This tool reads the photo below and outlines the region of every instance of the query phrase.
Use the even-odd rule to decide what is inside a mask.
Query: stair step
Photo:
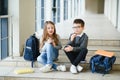
[[[98,39],[89,39],[88,44],[90,46],[120,46],[120,40],[110,40],[100,39],[102,40]],[[67,44],[68,40],[69,39],[62,39],[61,42],[63,45]]]
[[[6,66],[19,67],[30,67],[31,66],[31,62],[29,61],[24,60],[23,57],[15,57],[13,60],[10,56],[9,58],[7,58],[4,60],[0,62],[0,66]],[[68,60],[67,56],[63,55],[60,55],[58,59],[60,59],[54,63],[61,64],[65,64],[66,66],[66,64],[70,65],[70,61]],[[113,70],[120,70],[120,58],[117,58],[114,65],[113,66]],[[34,67],[38,67],[36,68],[43,66],[41,64],[36,61],[34,64]],[[84,64],[89,64],[90,58],[93,56],[87,56],[86,59],[87,62]],[[8,63],[9,63],[9,64],[8,65]]]
[[[112,52],[114,52],[116,57],[120,57],[120,47],[113,46],[115,47],[111,46],[88,46],[88,54],[86,55],[91,56],[95,55],[95,53],[94,55],[95,51],[100,50],[104,50]],[[61,55],[65,55],[64,51],[62,50],[60,50],[59,53]]]
[[[117,51],[120,52],[120,47],[107,46],[88,46],[88,50],[91,51],[98,50],[102,49],[101,50],[113,51]]]
[[[112,80],[119,80],[120,77],[119,76],[120,72],[118,71],[114,71],[114,70],[109,73],[111,74],[105,74],[107,75],[103,77],[102,74],[96,73],[93,74],[90,70],[84,70],[81,72],[75,75],[73,73],[72,75],[70,71],[69,73],[69,69],[65,72],[55,71],[47,73],[43,73],[39,71],[39,68],[33,68],[35,72],[34,73],[22,74],[15,74],[14,71],[15,70],[23,68],[24,67],[0,67],[0,74],[1,74],[0,76],[0,80],[101,80],[105,79]],[[5,72],[7,74],[4,74],[1,72]]]

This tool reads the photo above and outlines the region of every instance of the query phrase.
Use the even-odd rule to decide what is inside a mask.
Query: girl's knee
[[[44,57],[40,55],[40,56],[37,57],[37,61],[41,63],[44,61]]]
[[[39,55],[37,58],[38,63],[39,62],[41,61],[41,57]]]

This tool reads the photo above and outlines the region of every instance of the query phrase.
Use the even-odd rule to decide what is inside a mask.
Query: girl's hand
[[[55,47],[56,45],[53,39],[52,38],[48,38],[47,42],[50,43]]]
[[[53,39],[52,45],[55,47],[56,45]]]
[[[47,42],[50,43],[52,43],[54,41],[50,38],[48,38]]]

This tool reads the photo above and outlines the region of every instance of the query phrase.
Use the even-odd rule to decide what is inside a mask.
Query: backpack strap
[[[33,52],[33,58],[31,64],[32,69],[35,61],[34,59],[35,55],[36,51],[37,48],[36,47],[35,36],[33,34],[32,38],[33,36],[33,43],[35,44],[34,48],[35,46],[35,48],[34,52],[35,50],[34,54]]]
[[[33,68],[34,62],[34,60],[32,60],[31,65],[32,69]]]

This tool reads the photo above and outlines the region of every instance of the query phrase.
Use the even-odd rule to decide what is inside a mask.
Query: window
[[[44,21],[44,0],[41,0],[41,26],[43,29]]]
[[[44,8],[44,0],[36,0],[36,30],[40,30],[38,29],[43,28],[44,22],[44,11],[45,13]]]
[[[57,22],[60,22],[60,0],[57,0]]]
[[[64,0],[64,20],[67,20],[68,18],[68,0]]]
[[[9,51],[8,46],[9,46],[8,43],[8,18],[1,18],[0,21],[0,44],[1,52],[0,50],[1,55],[0,53],[1,56],[0,59],[4,59],[5,58],[8,56],[8,49]]]
[[[52,9],[53,15],[52,13],[53,21],[55,24],[56,22],[56,0],[52,0],[53,4],[52,2],[53,7],[52,5]]]
[[[53,22],[56,23],[60,22],[60,0],[53,0],[53,5],[52,9],[53,13]]]
[[[0,0],[0,15],[7,15],[8,13],[8,0]]]
[[[6,58],[8,55],[9,50],[9,46],[8,43],[9,45],[8,40],[9,40],[8,37],[8,17],[4,17],[3,19],[2,15],[8,15],[8,0],[0,0],[0,17],[1,15],[0,20],[0,60]]]

